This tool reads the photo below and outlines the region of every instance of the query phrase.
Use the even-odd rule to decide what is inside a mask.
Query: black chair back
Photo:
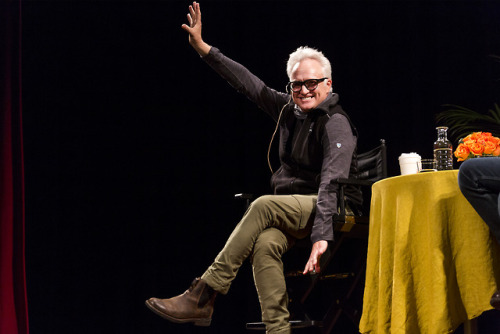
[[[387,177],[387,157],[385,140],[380,138],[380,145],[372,150],[358,154],[358,172],[357,179],[370,181],[374,182],[382,179]]]

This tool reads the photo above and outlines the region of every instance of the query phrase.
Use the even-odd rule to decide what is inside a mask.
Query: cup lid
[[[412,153],[403,153],[399,156],[399,160],[411,158],[416,159],[420,159],[420,155],[414,152],[410,152]]]

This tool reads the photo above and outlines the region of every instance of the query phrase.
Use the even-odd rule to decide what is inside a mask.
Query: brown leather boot
[[[158,315],[170,321],[177,323],[185,323],[194,322],[194,325],[201,326],[209,326],[211,322],[211,318],[213,311],[213,306],[217,292],[199,278],[196,278],[188,289],[181,295],[168,299],[150,298],[145,303],[148,308]]]

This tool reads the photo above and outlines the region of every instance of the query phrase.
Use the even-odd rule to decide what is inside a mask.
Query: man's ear
[[[331,79],[328,79],[326,83],[329,87],[330,89],[331,91],[333,87],[333,83]]]

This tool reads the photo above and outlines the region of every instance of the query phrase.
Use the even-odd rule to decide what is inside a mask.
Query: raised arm
[[[190,25],[183,24],[181,28],[189,33],[189,42],[192,46],[204,60],[210,66],[220,75],[233,87],[239,92],[245,95],[273,118],[277,120],[279,116],[279,111],[290,99],[290,95],[278,92],[270,88],[255,75],[242,65],[230,59],[224,55],[216,48],[204,42],[202,38],[202,33],[201,12],[199,3],[194,2],[189,7],[189,14],[186,15]]]
[[[211,46],[204,42],[202,38],[202,31],[201,12],[199,3],[193,1],[193,4],[189,6],[189,12],[187,15],[189,26],[183,23],[182,28],[189,33],[189,42],[192,47],[197,51],[200,56],[204,57],[210,52]]]

